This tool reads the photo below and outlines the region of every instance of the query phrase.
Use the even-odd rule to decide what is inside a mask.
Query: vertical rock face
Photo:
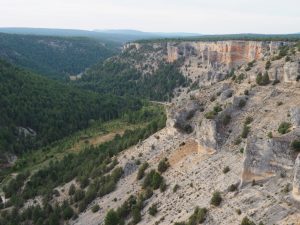
[[[197,130],[196,132],[197,136],[197,141],[200,147],[206,150],[211,151],[215,151],[217,148],[217,125],[215,121],[213,120],[204,119],[201,124],[201,125]]]
[[[300,127],[300,107],[295,107],[291,109],[290,112],[291,116],[291,120],[293,124],[294,125],[298,127],[299,125]]]
[[[261,139],[256,137],[252,137],[248,139],[247,144],[245,151],[244,170],[242,176],[242,182],[248,182],[254,180],[258,180],[266,178],[283,172],[284,173],[286,169],[293,169],[294,163],[291,150],[289,146],[290,144],[290,140],[285,138]]]
[[[284,66],[283,68],[284,72],[283,74],[284,78],[284,82],[291,82],[296,81],[300,73],[300,62],[287,62]]]
[[[167,44],[167,61],[172,62],[176,60],[181,56],[186,57],[194,56],[199,58],[200,62],[204,64],[216,66],[224,65],[229,68],[241,65],[254,60],[257,60],[269,54],[273,51],[278,49],[284,43],[278,42],[272,42],[250,41],[226,41],[204,42],[199,42],[181,42],[180,44],[172,43],[172,42]]]
[[[293,196],[296,200],[300,201],[300,154],[298,154],[298,156],[295,162],[294,171],[293,190]]]

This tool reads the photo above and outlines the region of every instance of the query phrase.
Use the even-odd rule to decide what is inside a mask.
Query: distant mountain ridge
[[[115,43],[109,43],[105,41],[84,37],[62,37],[38,35],[26,34],[28,35],[20,34],[12,34],[0,33],[0,59],[4,59],[12,63],[29,69],[47,76],[63,79],[70,75],[76,75],[82,72],[87,68],[96,63],[110,57],[118,52],[119,45]]]
[[[182,32],[174,33],[152,32],[146,32],[135,30],[119,29],[99,30],[97,29],[92,31],[75,29],[69,29],[35,28],[27,28],[10,27],[6,28],[0,28],[0,32],[14,34],[26,34],[35,35],[58,36],[64,36],[71,37],[69,36],[86,37],[100,39],[104,41],[111,41],[119,43],[123,43],[136,40],[143,39],[166,38],[199,36],[201,34],[191,33],[180,33]]]

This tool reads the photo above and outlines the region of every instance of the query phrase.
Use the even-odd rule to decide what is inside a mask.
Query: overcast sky
[[[95,29],[136,29],[146,31],[169,32],[193,32],[206,34],[245,33],[291,33],[300,32],[300,0],[106,0],[0,0],[0,27],[35,27],[58,28],[86,29],[90,30]]]

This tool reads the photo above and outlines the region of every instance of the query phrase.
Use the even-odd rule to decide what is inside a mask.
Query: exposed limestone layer
[[[292,152],[289,146],[290,144],[290,138],[282,138],[262,139],[255,137],[250,137],[248,139],[245,151],[244,170],[242,176],[242,181],[245,182],[256,180],[264,179],[274,175],[280,174],[285,174],[287,169],[292,169],[294,164],[294,160],[292,156]]]
[[[300,201],[300,154],[299,154],[295,162],[294,171],[293,189],[293,196],[296,200]]]
[[[279,42],[268,42],[246,41],[217,41],[215,42],[183,42],[178,45],[172,43],[168,43],[167,50],[168,48],[167,59],[170,63],[176,60],[181,56],[186,57],[191,56],[195,56],[199,57],[200,62],[204,64],[216,66],[216,67],[222,64],[231,67],[241,65],[251,61],[260,59],[278,48],[283,43]]]
[[[153,44],[154,50],[165,48],[167,49],[165,57],[168,62],[173,62],[181,57],[187,58],[192,57],[197,57],[200,63],[210,66],[218,67],[222,65],[226,65],[229,68],[241,65],[252,61],[257,60],[269,55],[273,52],[278,50],[278,48],[287,43],[281,42],[274,42],[252,41],[240,41],[234,40],[232,41],[201,41],[179,42],[157,43]],[[131,48],[135,48],[139,50],[143,44],[135,43],[131,43],[124,46],[125,49]]]
[[[200,86],[207,86],[224,80],[233,69],[238,70],[245,75],[248,80],[255,81],[256,77],[259,72],[263,73],[266,71],[265,66],[268,60],[272,63],[268,71],[271,80],[277,80],[289,83],[294,83],[300,78],[300,65],[299,58],[294,55],[290,55],[290,61],[286,62],[284,56],[281,60],[272,60],[277,57],[281,46],[290,45],[294,43],[278,41],[273,42],[269,41],[235,41],[195,41],[173,42],[141,43],[129,43],[124,46],[124,51],[128,52],[132,52],[134,56],[139,55],[138,59],[144,60],[137,60],[134,64],[136,68],[144,72],[150,73],[154,71],[162,61],[173,62],[180,59],[184,62],[180,70],[185,76],[190,78],[194,82],[198,82]],[[249,61],[253,63],[248,66]],[[152,68],[146,70],[143,68]]]

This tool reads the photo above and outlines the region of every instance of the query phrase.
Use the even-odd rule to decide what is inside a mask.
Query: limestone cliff
[[[249,74],[249,79],[255,80],[258,72],[264,72],[265,64],[267,60],[271,60],[278,55],[280,49],[286,46],[292,45],[294,43],[279,41],[253,41],[233,40],[231,41],[178,41],[147,43],[129,43],[124,46],[124,52],[131,52],[135,55],[139,55],[138,59],[143,59],[134,62],[135,66],[145,72],[144,68],[150,65],[155,70],[158,64],[163,61],[171,63],[178,60],[183,61],[181,72],[187,77],[195,82],[199,82],[200,86],[213,84],[222,80],[234,69],[239,69],[243,72]],[[288,63],[281,61],[275,62],[269,70],[270,77],[274,80],[281,80],[285,82],[294,82],[300,74],[300,70],[299,61],[291,61]],[[253,65],[260,60],[260,65]]]

